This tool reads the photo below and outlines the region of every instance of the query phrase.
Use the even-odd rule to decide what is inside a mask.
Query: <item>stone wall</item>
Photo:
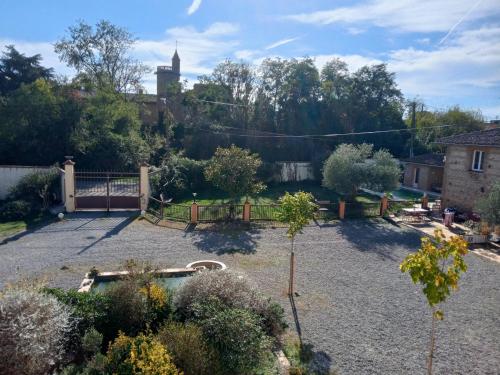
[[[487,195],[491,187],[495,181],[500,181],[500,148],[484,147],[475,147],[451,145],[447,147],[445,167],[443,181],[443,190],[442,195],[443,207],[455,207],[465,211],[473,211],[476,200]],[[474,150],[485,151],[485,156],[482,172],[477,172],[472,170],[472,160]]]
[[[410,163],[406,163],[405,168],[403,183],[403,185],[409,187],[427,191],[434,191],[442,186],[443,172],[443,168],[434,166],[416,164]],[[416,187],[413,185],[415,172],[416,167],[420,169],[419,176],[419,181]]]
[[[8,165],[4,166],[0,166],[0,199],[5,199],[9,193],[11,188],[15,186],[24,176],[37,172],[46,172],[50,171],[53,167],[27,166],[13,166]]]

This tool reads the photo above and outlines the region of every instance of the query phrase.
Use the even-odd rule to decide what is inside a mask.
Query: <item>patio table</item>
[[[429,211],[427,209],[412,207],[414,208],[403,208],[402,213],[403,211],[402,220],[411,222],[416,221],[420,222],[424,220],[422,219],[427,215]]]

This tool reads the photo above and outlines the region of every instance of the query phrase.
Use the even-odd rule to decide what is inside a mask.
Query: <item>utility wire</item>
[[[222,105],[230,106],[243,107],[252,107],[249,105],[239,104],[222,102],[218,101],[213,101],[198,99],[193,99],[194,101],[206,103]]]
[[[209,129],[198,129],[204,131],[211,132],[215,134],[228,135],[241,137],[254,138],[293,138],[297,139],[306,138],[331,138],[344,136],[363,135],[379,134],[383,133],[402,132],[410,132],[418,129],[405,128],[407,129],[393,129],[389,130],[369,131],[362,132],[340,133],[320,134],[298,135],[282,135],[278,134],[274,135],[261,135],[245,134],[223,133],[218,131],[214,131]],[[450,127],[455,125],[439,125],[437,126],[428,126],[422,129],[432,129]]]

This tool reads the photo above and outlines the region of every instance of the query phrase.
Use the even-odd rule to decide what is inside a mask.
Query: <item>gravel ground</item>
[[[38,278],[51,285],[69,288],[78,286],[84,274],[92,265],[101,270],[118,270],[125,259],[141,259],[160,266],[184,266],[193,260],[214,259],[223,261],[231,268],[247,274],[268,294],[279,300],[286,309],[291,329],[297,331],[316,354],[316,366],[331,369],[340,374],[424,374],[430,327],[430,312],[418,287],[412,284],[410,278],[399,271],[398,266],[402,259],[419,246],[419,235],[412,230],[398,228],[381,221],[350,221],[328,226],[309,226],[297,239],[297,259],[296,288],[301,296],[294,298],[295,310],[286,296],[289,246],[283,229],[253,229],[247,232],[226,230],[222,232],[198,231],[187,232],[154,226],[144,222],[133,221],[123,214],[115,213],[107,217],[91,214],[72,215],[69,219],[20,236],[0,246],[0,288],[8,283],[27,278]],[[438,324],[435,374],[500,374],[500,265],[471,254],[466,258],[469,269],[460,282],[460,290],[452,296],[444,308],[446,319]]]

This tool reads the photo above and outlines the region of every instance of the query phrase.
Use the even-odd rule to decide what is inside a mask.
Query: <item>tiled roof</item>
[[[410,163],[427,165],[440,167],[444,166],[444,156],[443,154],[431,153],[427,153],[429,154],[424,154],[416,156],[415,157],[404,160],[406,162]]]
[[[478,131],[467,133],[441,138],[436,141],[437,144],[450,145],[462,145],[481,146],[500,147],[500,127],[498,128]]]

